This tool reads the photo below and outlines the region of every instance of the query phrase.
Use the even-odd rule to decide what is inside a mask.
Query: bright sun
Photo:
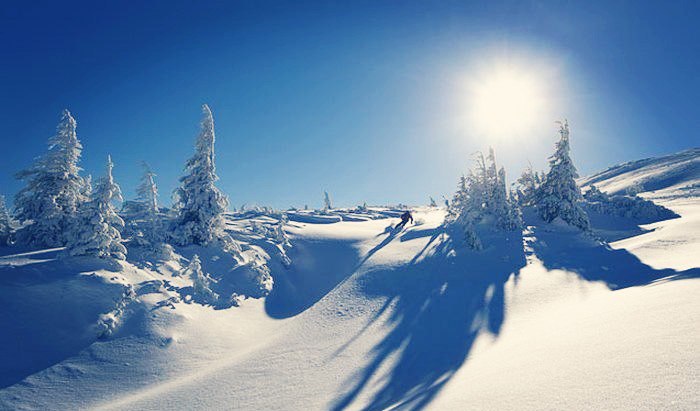
[[[535,71],[529,72],[520,68],[510,66],[493,68],[472,79],[469,86],[470,110],[470,122],[475,131],[482,136],[492,138],[506,138],[511,139],[522,137],[532,131],[538,123],[541,123],[546,113],[547,99],[544,85]]]

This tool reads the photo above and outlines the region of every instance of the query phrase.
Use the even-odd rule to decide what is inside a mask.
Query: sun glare
[[[547,98],[546,93],[546,88],[534,70],[530,71],[517,67],[508,66],[506,67],[494,67],[471,80],[469,90],[470,124],[479,135],[490,138],[504,138],[513,139],[527,135],[546,115]],[[546,121],[552,120],[546,117]]]

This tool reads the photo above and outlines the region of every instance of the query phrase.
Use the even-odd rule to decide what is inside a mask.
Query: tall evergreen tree
[[[225,236],[225,223],[224,214],[229,204],[227,197],[214,185],[218,178],[215,171],[214,146],[215,138],[213,115],[206,103],[203,107],[203,118],[201,122],[201,130],[197,139],[194,155],[187,161],[185,169],[187,174],[180,179],[181,185],[175,192],[175,207],[176,215],[174,231],[174,240],[182,245],[193,244],[206,245]]]
[[[31,167],[18,173],[15,177],[26,182],[26,186],[16,195],[15,202],[16,218],[25,225],[17,236],[21,242],[38,246],[63,246],[66,240],[65,234],[70,230],[72,220],[80,203],[85,200],[86,183],[79,175],[78,163],[82,148],[76,133],[76,122],[68,110],[64,110],[55,135],[49,139],[49,150],[45,155],[37,159]]]
[[[587,214],[580,205],[581,195],[580,189],[575,180],[578,176],[576,169],[570,157],[569,128],[567,120],[560,122],[560,140],[556,143],[555,152],[550,158],[550,168],[537,192],[536,199],[536,204],[539,214],[546,222],[550,222],[559,217],[568,224],[587,231],[590,227],[590,223]]]
[[[78,211],[78,216],[67,242],[67,248],[70,255],[88,255],[103,258],[111,257],[122,260],[126,258],[127,251],[123,243],[120,230],[124,227],[124,222],[117,213],[114,205],[114,201],[123,201],[120,188],[113,178],[112,172],[113,164],[110,156],[108,156],[106,174],[98,182],[92,193],[90,200],[82,205]]]

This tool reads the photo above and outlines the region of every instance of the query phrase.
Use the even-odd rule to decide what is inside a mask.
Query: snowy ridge
[[[613,194],[623,193],[628,189],[632,188],[637,192],[657,192],[652,195],[657,196],[669,195],[670,191],[677,191],[675,195],[697,196],[700,192],[700,148],[694,148],[677,153],[665,156],[632,161],[611,167],[603,171],[584,178],[579,181],[582,186],[596,185],[600,190]]]

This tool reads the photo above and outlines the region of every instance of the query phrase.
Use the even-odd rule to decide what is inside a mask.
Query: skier
[[[402,229],[409,221],[413,224],[414,220],[410,210],[405,211],[400,217],[401,218],[401,222],[395,227],[396,231]]]

